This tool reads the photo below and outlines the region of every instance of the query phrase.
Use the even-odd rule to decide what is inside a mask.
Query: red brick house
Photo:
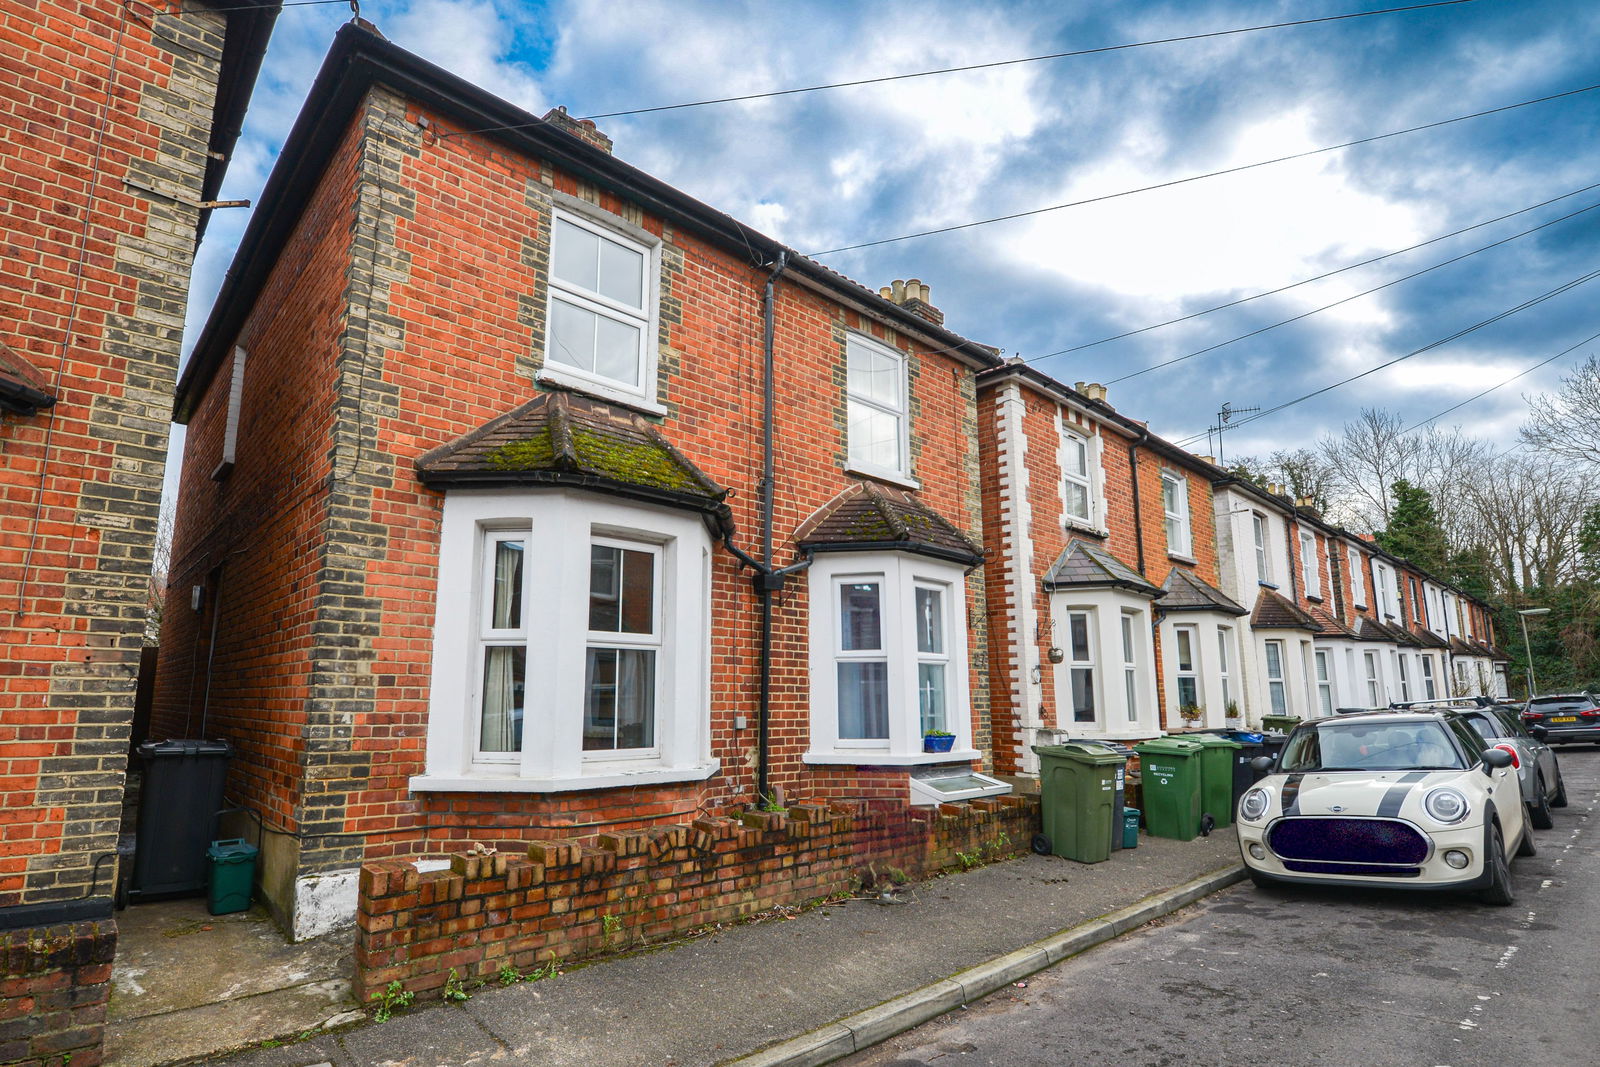
[[[154,720],[157,734],[201,723],[238,747],[228,796],[264,823],[263,894],[299,936],[350,919],[362,860],[645,827],[769,799],[868,798],[905,805],[915,776],[973,767],[990,745],[975,372],[999,363],[992,350],[947,331],[920,282],[869,291],[613,157],[604,134],[557,111],[539,120],[352,24],[341,30],[284,150],[180,387],[175,417],[189,425]],[[955,735],[949,754],[924,754],[923,733],[943,729]]]
[[[1101,385],[1066,386],[1018,360],[979,376],[979,423],[985,475],[984,492],[995,767],[1012,774],[1035,772],[1034,742],[1063,734],[1132,741],[1191,724],[1179,713],[1185,707],[1204,709],[1193,725],[1223,726],[1243,684],[1238,661],[1239,620],[1247,611],[1218,590],[1211,491],[1215,467],[1165,441],[1108,405]]]
[[[0,494],[6,513],[0,540],[0,765],[0,926],[5,970],[0,1062],[97,1062],[107,974],[117,938],[111,903],[117,873],[119,821],[169,425],[194,248],[222,180],[275,16],[277,5],[207,0],[176,16],[137,4],[3,1],[0,17],[0,315]]]

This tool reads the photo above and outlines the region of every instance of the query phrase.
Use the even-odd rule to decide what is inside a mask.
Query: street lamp
[[[1530,608],[1516,611],[1520,618],[1522,631],[1524,639],[1525,653],[1527,657],[1527,694],[1530,699],[1536,694],[1535,676],[1527,627],[1527,617],[1532,616],[1541,616],[1550,614],[1551,608]]]

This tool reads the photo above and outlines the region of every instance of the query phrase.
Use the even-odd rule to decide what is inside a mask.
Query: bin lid
[[[1135,745],[1134,750],[1142,756],[1146,754],[1154,755],[1191,757],[1199,753],[1205,746],[1192,739],[1172,737],[1160,737]]]
[[[1261,744],[1265,736],[1259,732],[1227,728],[1203,731],[1204,733],[1221,737],[1244,744]]]
[[[232,746],[225,740],[183,739],[181,740],[147,741],[138,746],[138,754],[144,759],[188,756],[207,756],[230,757],[233,753]]]
[[[1086,744],[1102,747],[1118,753],[1125,757],[1132,754],[1132,748],[1118,741],[1106,739],[1090,738],[1069,738],[1067,742]]]
[[[1197,734],[1195,735],[1187,735],[1186,739],[1207,748],[1214,748],[1223,747],[1231,749],[1237,749],[1242,747],[1238,741],[1214,734]]]
[[[207,850],[208,857],[213,860],[225,862],[252,859],[256,856],[258,849],[242,839],[226,839],[212,842]]]
[[[1080,763],[1097,765],[1124,764],[1126,757],[1100,745],[1081,741],[1072,741],[1057,745],[1043,745],[1033,746],[1033,751],[1040,756],[1068,760]]]

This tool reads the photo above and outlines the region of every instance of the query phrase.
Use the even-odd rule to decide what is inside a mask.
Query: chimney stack
[[[931,294],[930,287],[917,279],[896,280],[880,289],[880,296],[910,311],[937,326],[944,326],[944,316],[941,311],[930,303]]]
[[[588,144],[608,154],[612,154],[613,144],[612,139],[599,130],[593,120],[575,118],[570,115],[563,105],[550,110],[542,120],[574,136]]]
[[[1105,385],[1098,383],[1086,383],[1079,391],[1090,400],[1103,403],[1106,402],[1107,390]]]

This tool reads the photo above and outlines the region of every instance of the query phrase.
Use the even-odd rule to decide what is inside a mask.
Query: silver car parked
[[[1530,819],[1536,829],[1550,829],[1553,825],[1552,808],[1567,807],[1567,796],[1556,755],[1549,745],[1529,732],[1515,712],[1497,706],[1454,709],[1456,714],[1491,745],[1510,749],[1517,758],[1516,764],[1524,798],[1529,807]]]

